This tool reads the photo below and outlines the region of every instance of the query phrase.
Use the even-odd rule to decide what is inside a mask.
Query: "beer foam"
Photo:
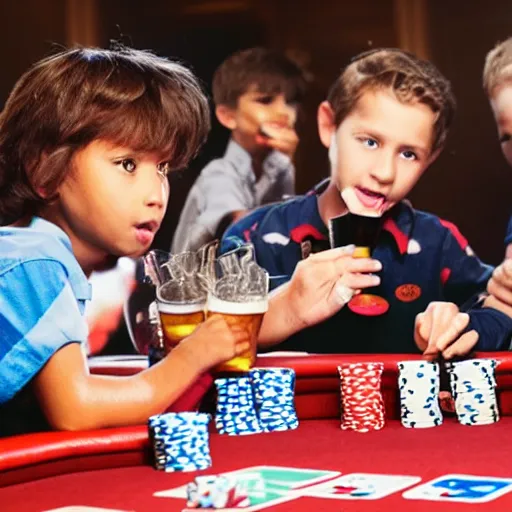
[[[229,314],[240,315],[261,314],[266,312],[268,308],[268,299],[262,299],[249,302],[236,302],[223,300],[216,297],[209,296],[207,304],[207,310],[210,312]]]
[[[183,315],[193,313],[199,312],[204,310],[204,302],[178,303],[165,302],[157,300],[158,311],[162,313]]]

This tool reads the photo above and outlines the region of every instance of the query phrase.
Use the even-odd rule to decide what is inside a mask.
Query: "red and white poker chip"
[[[339,366],[342,416],[341,429],[346,430],[351,430],[359,432],[366,432],[382,429],[385,423],[384,405],[380,389],[383,367],[382,363],[354,363]]]

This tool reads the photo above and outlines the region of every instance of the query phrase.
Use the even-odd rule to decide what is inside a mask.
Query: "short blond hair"
[[[485,61],[483,73],[483,87],[489,98],[498,87],[507,83],[512,84],[512,37],[504,41],[497,44],[487,55]]]

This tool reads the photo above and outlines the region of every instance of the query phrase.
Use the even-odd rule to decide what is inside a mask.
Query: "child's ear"
[[[235,110],[231,108],[226,105],[218,105],[215,109],[215,113],[218,120],[223,126],[230,130],[235,130],[236,126]]]
[[[28,173],[31,178],[31,184],[34,190],[41,199],[48,201],[50,201],[58,197],[58,190],[53,187],[45,185],[43,177],[46,173],[40,169],[42,167],[46,165],[49,157],[47,152],[43,152],[38,159],[31,160],[27,167]],[[34,178],[34,175],[40,179]]]
[[[336,132],[335,117],[333,109],[328,101],[323,101],[319,106],[317,116],[318,128],[320,139],[322,143],[325,147],[329,148],[331,143],[333,134]]]

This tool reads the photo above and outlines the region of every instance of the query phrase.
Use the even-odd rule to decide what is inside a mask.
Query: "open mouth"
[[[151,242],[158,228],[158,223],[154,221],[147,222],[141,223],[135,226],[136,231],[136,235],[139,242],[143,244],[147,244]]]
[[[355,187],[355,192],[357,197],[360,202],[365,208],[369,208],[376,211],[381,212],[386,202],[386,196],[381,193],[377,192],[361,187]]]
[[[148,232],[154,233],[157,231],[158,227],[158,223],[155,221],[147,221],[149,222],[145,222],[135,225],[138,230],[150,231]]]

